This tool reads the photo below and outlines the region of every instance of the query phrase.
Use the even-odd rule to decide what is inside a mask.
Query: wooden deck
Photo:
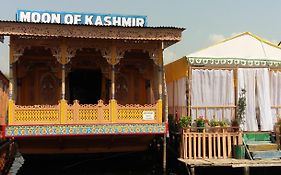
[[[199,159],[195,160],[187,159],[183,159],[179,158],[178,160],[181,162],[183,162],[186,166],[193,167],[210,167],[214,166],[219,167],[231,167],[235,168],[244,167],[267,167],[280,166],[281,168],[281,159],[275,160],[264,159],[262,160],[257,160],[239,159]]]

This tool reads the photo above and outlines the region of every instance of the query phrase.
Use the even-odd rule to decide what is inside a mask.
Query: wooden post
[[[67,120],[67,109],[68,105],[66,100],[65,99],[65,65],[67,62],[67,47],[64,41],[60,44],[60,62],[62,65],[62,71],[61,90],[61,99],[59,104],[60,116],[60,124],[66,124]]]
[[[14,110],[15,104],[13,98],[13,87],[14,83],[13,76],[13,69],[14,53],[14,49],[12,45],[10,44],[9,48],[10,50],[10,65],[9,69],[10,67],[9,78],[9,98],[8,115],[8,124],[11,125],[13,123],[14,119]]]
[[[190,65],[189,64],[188,70],[189,68],[188,73],[188,100],[187,98],[188,104],[188,116],[191,116],[192,115],[192,111],[190,110],[192,110],[191,105],[191,97],[192,91],[191,93],[192,89],[192,69]]]
[[[62,75],[61,88],[62,88],[61,91],[61,99],[64,100],[65,100],[65,66],[66,65],[62,64]]]
[[[117,63],[117,53],[116,46],[113,42],[113,44],[111,48],[111,58],[110,60],[112,68],[111,75],[111,99],[115,99],[115,66]]]
[[[115,99],[111,99],[113,100],[110,100],[109,105],[110,106],[110,110],[111,122],[114,123],[117,121],[117,101]]]
[[[112,78],[111,83],[111,99],[115,99],[115,67],[116,66],[112,65],[112,69],[111,80]]]
[[[61,99],[59,104],[60,118],[60,124],[66,124],[67,120],[67,109],[68,105],[66,100],[62,99],[62,101]]]
[[[250,175],[250,168],[247,166],[246,165],[243,169],[243,174],[246,175]]]

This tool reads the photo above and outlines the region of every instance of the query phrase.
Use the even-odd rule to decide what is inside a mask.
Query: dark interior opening
[[[70,98],[70,102],[73,102],[73,100],[79,100],[80,104],[97,104],[98,101],[101,97],[102,74],[100,70],[75,70],[69,74],[69,84]]]

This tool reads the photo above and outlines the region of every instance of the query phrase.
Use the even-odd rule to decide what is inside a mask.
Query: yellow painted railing
[[[102,100],[99,101],[98,104],[85,104],[81,105],[78,101],[74,101],[72,105],[67,104],[67,100],[61,100],[58,105],[44,105],[24,106],[16,105],[11,99],[9,102],[9,110],[8,125],[39,125],[62,124],[83,124],[118,123],[162,123],[162,102],[160,99],[156,104],[138,105],[140,104],[121,105],[117,104],[117,100],[110,100],[109,104],[104,104]],[[148,119],[144,117],[144,112],[149,112],[153,114],[152,118]]]
[[[192,132],[188,130],[183,130],[182,139],[182,157],[185,159],[220,159],[231,158],[233,153],[233,146],[235,145],[242,144],[242,132],[227,132],[227,131],[226,127],[222,132],[206,132],[205,129],[201,132]]]

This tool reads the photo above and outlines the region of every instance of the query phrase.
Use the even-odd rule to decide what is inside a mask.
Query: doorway
[[[72,71],[69,75],[69,94],[70,102],[73,102],[73,100],[79,100],[80,105],[81,104],[97,104],[98,100],[101,99],[101,92],[102,78],[102,74],[100,70],[83,70],[80,69]]]

